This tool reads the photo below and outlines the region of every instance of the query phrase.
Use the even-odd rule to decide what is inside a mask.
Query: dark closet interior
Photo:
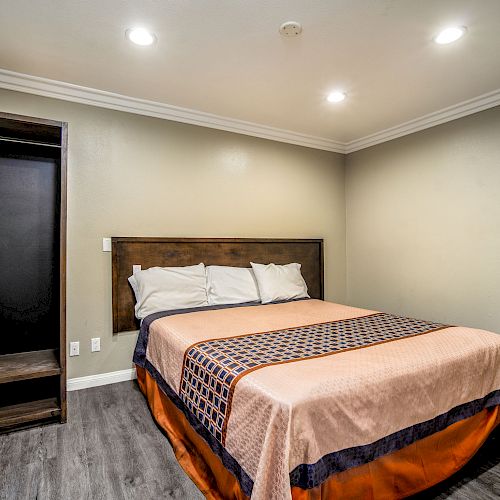
[[[67,127],[65,123],[0,113],[0,432],[55,420],[64,422],[66,418],[65,317],[66,171]]]

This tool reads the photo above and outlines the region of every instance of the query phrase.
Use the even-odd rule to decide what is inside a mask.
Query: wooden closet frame
[[[44,408],[34,400],[31,405],[25,404],[25,412],[16,411],[12,406],[10,411],[0,409],[0,433],[48,422],[58,421],[62,423],[67,422],[67,399],[66,374],[67,370],[66,355],[66,245],[67,223],[67,158],[68,124],[64,122],[0,112],[0,119],[6,119],[20,122],[20,128],[27,132],[33,123],[33,131],[39,126],[43,136],[43,126],[60,128],[60,144],[56,145],[46,141],[30,140],[6,138],[1,139],[29,144],[37,146],[56,147],[60,148],[60,154],[58,158],[60,169],[60,179],[59,262],[59,326],[58,367],[54,361],[47,363],[42,353],[49,351],[36,351],[0,356],[0,392],[3,383],[26,380],[59,375],[59,409]],[[40,361],[37,365],[37,356],[33,353],[40,353]]]

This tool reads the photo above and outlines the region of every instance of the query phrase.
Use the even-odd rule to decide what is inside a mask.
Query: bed
[[[113,238],[113,315],[115,330],[134,329],[133,297],[125,280],[133,265],[187,265],[203,261],[220,265],[248,266],[248,261],[304,262],[304,275],[312,298],[278,303],[211,306],[152,314],[142,321],[134,357],[139,385],[147,400],[153,416],[170,440],[179,463],[207,498],[266,499],[405,498],[449,477],[472,457],[500,421],[500,336],[491,332],[387,314],[323,301],[323,246],[321,240],[193,240]]]

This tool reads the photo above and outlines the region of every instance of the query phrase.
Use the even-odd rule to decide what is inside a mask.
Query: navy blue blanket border
[[[185,416],[193,428],[205,441],[213,452],[217,455],[224,465],[237,479],[244,494],[250,497],[253,489],[253,482],[243,469],[239,464],[203,425],[188,409],[183,402],[164,380],[160,374],[150,362],[146,360],[144,367],[154,379],[165,394],[172,402]]]
[[[164,311],[152,314],[143,319],[141,323],[139,334],[134,353],[133,362],[143,367],[143,363],[146,359],[146,353],[149,334],[149,328],[152,322],[163,317],[205,311],[254,306],[262,306],[261,302],[249,302],[245,303],[205,306],[167,311]],[[299,298],[290,300],[276,301],[266,305],[276,304],[309,300],[309,298]]]
[[[149,334],[149,328],[152,322],[163,317],[196,312],[213,310],[262,305],[260,302],[247,302],[249,303],[223,305],[207,306],[167,311],[164,311],[152,314],[142,320],[133,358],[133,362],[143,367],[143,363],[146,359],[146,353]]]
[[[149,334],[149,328],[152,322],[163,317],[202,311],[262,305],[260,302],[247,302],[249,303],[225,305],[210,306],[161,312],[147,316],[142,322],[133,358],[134,363],[146,369],[154,379],[165,394],[173,403],[182,412],[196,432],[201,436],[210,447],[213,452],[220,458],[223,464],[237,479],[244,494],[250,497],[253,487],[253,481],[238,463],[202,424],[195,415],[191,413],[184,403],[166,382],[157,370],[146,358],[146,353]],[[291,301],[281,301],[276,303],[282,303]],[[307,299],[296,299],[296,301],[301,300],[309,300]]]
[[[313,464],[302,464],[296,467],[290,474],[290,482],[292,486],[297,486],[303,489],[309,489],[321,485],[330,475],[338,473],[354,467],[368,463],[380,457],[399,450],[419,440],[438,432],[459,421],[471,417],[484,409],[500,405],[500,389],[482,398],[455,407],[447,412],[427,421],[408,427],[367,445],[354,447],[331,453],[324,456],[317,462]]]
[[[328,454],[313,464],[302,464],[296,467],[290,474],[290,485],[306,489],[314,488],[320,485],[332,475],[363,464],[368,463],[380,457],[399,450],[419,440],[438,432],[459,421],[471,417],[484,409],[500,405],[500,389],[481,398],[455,407],[447,412],[432,419],[401,430],[372,443],[366,445],[349,448]],[[212,450],[221,460],[223,464],[237,479],[244,494],[250,497],[253,487],[253,481],[238,463],[189,410],[184,403],[156,369],[146,358],[146,352],[149,333],[149,327],[154,320],[167,316],[209,310],[260,305],[260,303],[252,302],[243,304],[212,306],[156,313],[145,318],[142,323],[133,358],[134,363],[146,369],[166,395],[185,416],[195,431],[202,437]]]

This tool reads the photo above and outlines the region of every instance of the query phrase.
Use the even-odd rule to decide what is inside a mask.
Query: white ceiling
[[[214,114],[346,143],[500,88],[500,0],[84,0],[0,0],[0,68]],[[124,38],[125,29],[136,25],[147,27],[157,34],[158,44],[148,48],[134,46]],[[450,45],[438,46],[431,40],[439,30],[448,25],[466,25],[469,31],[464,38]],[[299,21],[304,28],[298,38],[283,38],[277,31],[282,22],[290,20]],[[338,104],[327,103],[325,96],[334,88],[344,88],[349,98]]]

